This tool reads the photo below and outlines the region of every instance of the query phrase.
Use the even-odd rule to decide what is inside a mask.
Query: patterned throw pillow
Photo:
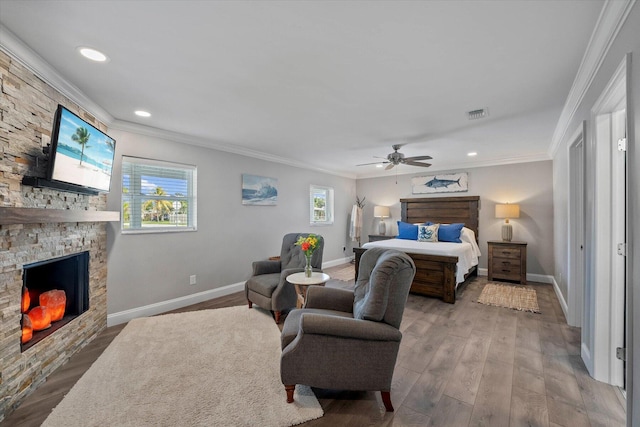
[[[438,242],[438,232],[439,224],[434,224],[430,225],[422,225],[418,226],[418,241],[423,242]]]

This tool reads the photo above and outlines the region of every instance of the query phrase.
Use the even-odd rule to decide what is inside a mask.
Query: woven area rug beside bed
[[[537,299],[537,295],[535,290],[524,286],[501,284],[490,282],[485,285],[477,302],[485,305],[496,306],[531,312],[536,313],[540,313],[540,311]]]

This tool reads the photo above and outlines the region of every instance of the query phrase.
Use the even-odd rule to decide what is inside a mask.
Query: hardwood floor
[[[404,334],[396,366],[391,396],[396,412],[385,413],[379,393],[314,390],[326,414],[322,418],[305,423],[305,426],[538,426],[625,426],[625,410],[615,388],[594,380],[589,375],[580,357],[580,330],[568,326],[551,285],[535,283],[531,285],[537,292],[541,314],[527,313],[475,303],[487,278],[481,277],[474,279],[463,288],[455,305],[416,295],[409,296],[401,328]],[[0,426],[39,426],[74,384],[99,356],[125,325],[118,325],[107,329],[56,372],[18,408],[3,421]],[[246,304],[243,292],[180,309],[175,312],[218,308]],[[353,282],[330,281],[326,286],[353,287]]]

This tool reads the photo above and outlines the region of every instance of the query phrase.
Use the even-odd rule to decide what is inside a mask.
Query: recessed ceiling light
[[[475,152],[469,152],[467,155],[471,157],[474,156],[475,156],[479,153]]]
[[[105,62],[109,59],[106,55],[99,51],[92,48],[84,47],[78,47],[78,50],[81,55],[93,61],[100,62]]]
[[[376,164],[377,169],[378,168],[382,168],[383,166],[383,164]]]
[[[149,112],[141,110],[134,111],[136,112],[134,113],[138,116],[147,118],[151,116],[151,114]]]

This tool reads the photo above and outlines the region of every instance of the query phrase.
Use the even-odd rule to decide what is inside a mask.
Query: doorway
[[[582,345],[582,357],[590,373],[595,379],[621,387],[625,387],[625,365],[617,350],[625,348],[626,310],[626,277],[627,183],[625,140],[626,136],[627,94],[626,76],[627,64],[626,58],[616,71],[610,82],[591,110],[591,137],[588,141],[585,168],[586,179],[585,256],[586,261]]]

